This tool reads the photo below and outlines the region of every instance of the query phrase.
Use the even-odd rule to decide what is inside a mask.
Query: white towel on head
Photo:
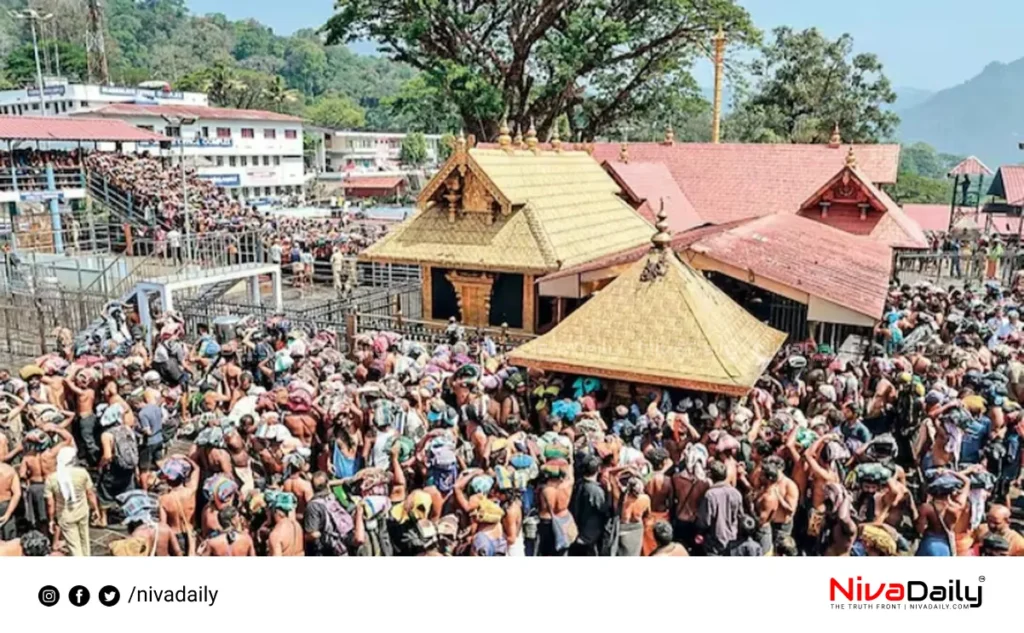
[[[70,505],[75,503],[76,497],[71,475],[72,469],[72,465],[76,456],[76,452],[74,448],[70,447],[64,447],[57,453],[57,461],[56,474],[61,493],[66,503]]]

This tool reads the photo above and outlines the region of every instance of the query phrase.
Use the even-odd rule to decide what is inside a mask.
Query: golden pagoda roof
[[[650,236],[650,225],[617,195],[620,188],[587,152],[516,149],[465,149],[452,156],[424,189],[418,200],[419,211],[362,253],[369,260],[396,261],[499,271],[548,272],[641,244]],[[468,179],[476,178],[498,212],[486,213],[468,211],[449,214],[444,193],[450,178],[463,177],[462,192],[466,191]]]
[[[549,332],[509,352],[513,364],[545,370],[742,396],[754,385],[787,337],[758,321],[704,277],[656,240],[655,248]]]

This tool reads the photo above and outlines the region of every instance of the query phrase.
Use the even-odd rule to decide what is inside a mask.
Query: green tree
[[[327,58],[324,48],[315,37],[299,37],[298,35],[289,39],[286,45],[284,56],[285,65],[281,72],[290,86],[311,95],[319,95],[323,88],[328,69]]]
[[[761,48],[761,57],[751,63],[752,88],[749,94],[742,98],[730,122],[730,130],[739,140],[757,142],[825,143],[830,137],[834,126],[838,123],[844,141],[864,143],[878,142],[891,138],[899,121],[898,115],[882,107],[895,102],[896,97],[877,57],[868,53],[853,54],[853,38],[846,33],[832,42],[814,28],[796,32],[787,26],[773,30],[773,40]]]
[[[305,116],[315,125],[332,129],[359,129],[365,125],[365,114],[362,108],[347,98],[338,96],[325,96],[312,103],[305,111]]]
[[[950,204],[953,184],[951,180],[944,178],[932,178],[905,171],[900,171],[896,185],[886,185],[887,191],[893,199],[902,205],[908,203],[937,204]]]
[[[264,95],[268,102],[271,110],[277,112],[284,112],[289,109],[289,106],[298,102],[300,98],[298,92],[294,90],[288,89],[284,78],[278,75],[273,78],[264,89]]]
[[[443,92],[431,86],[421,74],[403,83],[396,93],[384,99],[381,105],[399,128],[433,134],[450,132],[461,127],[462,122],[457,109],[452,101],[446,98]]]
[[[453,153],[456,141],[456,137],[451,133],[443,133],[439,141],[438,150],[438,157],[441,162],[446,161],[451,155]]]
[[[84,47],[66,42],[56,42],[49,40],[43,40],[39,42],[41,56],[43,48],[51,52],[56,48],[59,54],[60,60],[61,74],[68,77],[79,79],[84,79],[87,75],[87,59]],[[36,72],[34,50],[32,43],[26,43],[12,50],[5,60],[5,75],[10,82],[20,85],[36,84]]]
[[[747,13],[732,0],[636,0],[613,3],[603,0],[534,0],[496,0],[469,4],[456,0],[437,0],[427,3],[404,0],[336,0],[336,13],[325,26],[329,44],[371,38],[380,43],[381,53],[421,71],[425,83],[456,105],[466,129],[485,139],[493,138],[505,112],[512,123],[527,127],[533,118],[541,138],[560,115],[568,113],[580,137],[588,140],[656,104],[661,85],[687,77],[694,58],[704,52],[717,28],[723,27],[737,43],[754,41],[755,33]]]
[[[419,132],[411,132],[403,139],[400,152],[400,159],[401,163],[417,167],[421,166],[428,160],[426,140],[423,134]]]

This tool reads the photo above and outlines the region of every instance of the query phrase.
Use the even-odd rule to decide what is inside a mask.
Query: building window
[[[242,138],[254,138],[254,132],[253,128],[241,128],[241,134]]]
[[[220,167],[223,166],[224,162],[224,157],[222,156],[218,156],[215,158],[216,164],[216,166]]]
[[[230,156],[229,159],[229,166],[232,167],[236,167],[237,165],[237,161],[235,156]]]
[[[297,130],[289,129],[285,131],[285,138],[291,140],[297,139]]]
[[[216,130],[217,138],[231,138],[231,129],[226,127],[218,127]]]
[[[279,156],[274,156],[273,158],[273,162],[274,166],[279,166],[281,162],[281,157]]]
[[[201,128],[201,134],[202,138],[209,138],[209,129],[206,125]]]
[[[32,110],[39,110],[39,104],[37,103],[33,103],[32,106]]]
[[[270,196],[272,193],[271,187],[267,186],[268,187],[264,187],[264,195],[266,196]]]
[[[257,156],[253,156],[252,159],[252,164],[255,166],[259,165],[259,157]]]
[[[263,156],[263,165],[265,166],[269,166],[270,164],[270,157],[268,156]]]
[[[264,139],[276,139],[276,130],[271,128],[266,128],[268,129],[264,129]]]
[[[150,125],[139,125],[138,128],[141,129],[146,130],[151,132],[154,131],[154,126]]]
[[[81,100],[80,105],[82,108],[86,108],[89,107],[89,102],[87,101],[82,101]]]
[[[181,128],[178,126],[165,126],[165,136],[173,138],[181,138]]]
[[[241,167],[247,167],[248,165],[248,157],[244,156],[242,156],[240,160],[241,160]]]

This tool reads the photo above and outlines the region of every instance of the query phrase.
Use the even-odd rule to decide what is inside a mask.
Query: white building
[[[405,133],[367,132],[336,130],[319,130],[323,135],[323,143],[318,154],[318,170],[324,172],[333,172],[354,171],[358,172],[399,171],[401,167],[399,157]],[[436,164],[438,160],[441,135],[425,134],[428,164]]]
[[[303,157],[303,127],[301,118],[265,111],[179,105],[151,105],[135,103],[109,104],[80,114],[92,117],[116,118],[141,128],[161,133],[174,139],[172,150],[161,150],[158,144],[135,144],[136,151],[159,155],[168,155],[176,162],[184,152],[186,164],[196,166],[199,175],[230,191],[234,197],[250,200],[302,193],[305,180]]]
[[[40,116],[42,112],[59,115],[73,114],[115,103],[134,103],[145,102],[164,105],[169,104],[196,106],[208,106],[206,94],[147,88],[77,84],[73,84],[61,79],[45,79],[42,99],[38,87],[30,87],[25,89],[0,91],[0,114],[19,116]]]

